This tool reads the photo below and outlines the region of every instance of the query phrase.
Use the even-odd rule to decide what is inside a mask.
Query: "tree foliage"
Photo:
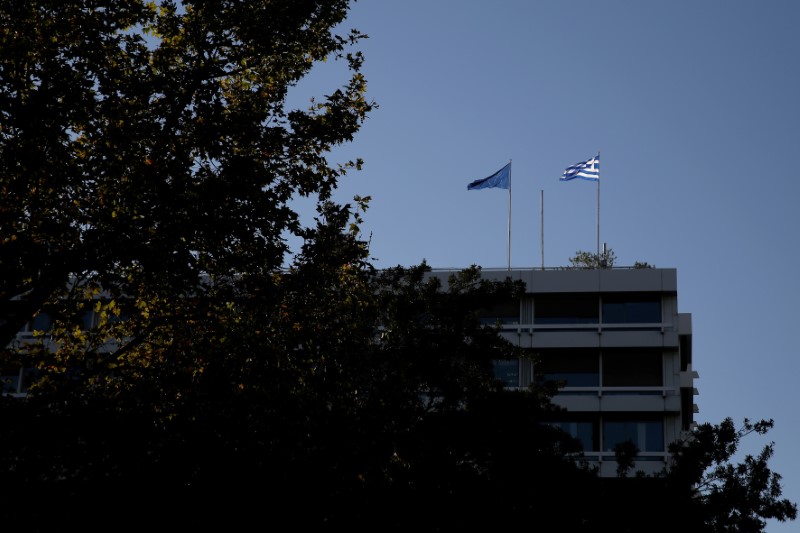
[[[595,253],[586,251],[577,251],[573,257],[569,258],[570,268],[577,269],[598,269],[613,268],[617,258],[615,252],[610,248],[604,248],[603,252],[599,253]],[[632,267],[636,269],[653,268],[655,267],[646,262],[636,261]]]
[[[490,509],[502,506],[520,522],[567,503],[563,496],[575,481],[594,479],[572,456],[580,450],[571,438],[541,421],[553,410],[547,389],[508,392],[492,377],[490,361],[522,355],[477,318],[479,307],[519,296],[520,282],[483,280],[476,266],[452,275],[445,285],[426,265],[375,272],[366,260],[366,247],[358,238],[349,207],[324,204],[316,227],[308,230],[306,244],[287,271],[251,282],[246,293],[237,286],[216,285],[212,298],[183,299],[150,315],[147,340],[78,374],[53,374],[58,386],[40,388],[21,405],[5,405],[14,418],[0,462],[6,483],[15,487],[13,513],[33,512],[45,493],[60,503],[97,502],[101,516],[113,516],[141,495],[141,487],[157,479],[147,492],[157,503],[134,518],[137,523],[163,516],[176,521],[188,506],[238,506],[237,517],[212,513],[229,523],[247,523],[267,512],[276,522],[323,529],[371,529],[377,521],[389,529],[446,530],[478,524],[491,525],[497,518]],[[546,484],[530,483],[536,477],[547,480]]]
[[[768,520],[788,521],[797,519],[797,504],[782,497],[781,476],[769,468],[769,463],[774,451],[774,443],[767,443],[757,455],[745,454],[740,463],[736,462],[742,439],[752,434],[765,435],[774,425],[773,420],[762,420],[755,422],[745,419],[738,429],[731,418],[726,418],[719,425],[701,424],[684,440],[673,443],[670,448],[674,463],[665,476],[669,485],[683,501],[683,508],[700,522],[697,530],[716,533],[731,532],[763,532]]]
[[[612,268],[616,260],[616,254],[609,248],[600,253],[594,253],[586,251],[577,251],[575,256],[569,259],[571,269],[572,268],[586,268],[590,269],[607,268]]]
[[[797,504],[782,497],[781,476],[769,467],[775,443],[767,443],[757,455],[740,454],[742,440],[751,435],[765,435],[774,425],[772,420],[751,421],[746,418],[738,429],[730,417],[717,424],[704,423],[697,426],[680,439],[669,445],[670,463],[661,473],[648,476],[638,471],[634,476],[628,476],[638,451],[632,442],[618,448],[618,478],[602,479],[597,497],[604,502],[625,501],[625,523],[621,526],[617,509],[604,507],[595,516],[594,528],[605,529],[615,526],[619,531],[639,532],[641,523],[648,522],[648,531],[666,532],[680,530],[704,533],[765,532],[769,520],[782,521],[796,520]],[[659,516],[659,520],[652,522],[652,516]]]
[[[350,141],[373,106],[365,97],[366,82],[361,74],[362,56],[351,48],[364,36],[356,31],[340,37],[332,30],[347,17],[348,0],[275,2],[99,0],[39,0],[28,2],[4,2],[0,8],[0,137],[0,339],[4,346],[42,308],[70,294],[63,291],[71,278],[86,288],[98,283],[111,295],[160,292],[165,297],[199,290],[199,276],[274,270],[283,264],[287,235],[302,231],[290,201],[296,196],[317,195],[324,202],[347,170],[361,166],[359,160],[333,165],[325,157],[333,146]],[[288,91],[318,62],[342,57],[351,71],[350,80],[302,109],[286,108]]]

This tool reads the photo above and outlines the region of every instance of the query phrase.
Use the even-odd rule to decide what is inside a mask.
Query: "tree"
[[[591,269],[604,268],[612,268],[616,260],[616,255],[610,248],[605,250],[601,253],[595,253],[584,251],[577,251],[575,256],[569,259],[571,268],[587,268]]]
[[[271,2],[102,0],[39,0],[30,2],[4,2],[0,9],[0,341],[5,347],[26,322],[49,305],[52,313],[76,310],[57,303],[100,285],[111,295],[149,293],[172,297],[200,290],[201,275],[217,277],[235,272],[273,271],[283,265],[287,234],[300,233],[300,223],[289,202],[296,195],[316,195],[324,202],[347,170],[361,166],[359,160],[333,165],[325,158],[331,147],[351,140],[374,105],[366,100],[361,53],[349,50],[364,36],[356,31],[342,37],[332,30],[346,18],[349,0]],[[316,63],[342,57],[351,71],[350,80],[304,109],[286,109],[287,93]]]
[[[569,258],[570,268],[574,269],[579,268],[589,269],[608,268],[612,268],[617,260],[616,256],[612,249],[608,248],[601,253],[594,253],[586,251],[577,251],[575,256]],[[646,262],[636,261],[632,267],[636,269],[653,268],[655,267]]]
[[[5,356],[37,368],[39,376],[26,400],[0,397],[5,428],[0,458],[4,481],[4,525],[46,506],[54,520],[38,524],[43,530],[70,527],[61,511],[91,503],[93,516],[114,517],[146,487],[154,500],[127,521],[140,522],[163,516],[185,519],[181,505],[215,504],[232,499],[274,501],[274,512],[293,509],[306,524],[355,524],[358,518],[401,501],[418,504],[451,488],[466,496],[501,468],[502,458],[485,442],[474,458],[470,441],[452,437],[500,423],[487,406],[507,397],[492,381],[489,361],[512,350],[470,315],[477,301],[513,290],[512,284],[484,285],[474,269],[455,279],[446,293],[419,268],[393,269],[378,277],[365,260],[366,247],[347,226],[354,213],[329,201],[339,179],[361,161],[330,165],[326,156],[333,146],[351,140],[373,105],[365,99],[360,53],[350,51],[364,36],[355,31],[343,37],[332,32],[347,14],[348,1],[211,2],[43,1],[0,5],[0,235],[0,336],[5,346],[37,312],[53,315],[52,344],[30,345]],[[348,82],[303,110],[285,108],[288,91],[318,60],[343,57],[352,73]],[[546,465],[573,468],[573,461],[558,461],[560,435],[532,420],[522,426],[539,435]],[[318,226],[304,229],[289,203],[296,195],[318,196]],[[285,269],[286,233],[302,237],[306,245]],[[89,308],[99,313],[101,323],[87,330],[78,321]],[[545,395],[518,396],[546,410]],[[470,510],[451,494],[447,507]],[[397,524],[424,519],[398,516]]]
[[[746,454],[740,463],[733,463],[743,438],[751,434],[764,435],[775,425],[772,419],[753,422],[745,418],[740,428],[736,428],[731,418],[727,418],[717,425],[706,423],[698,426],[685,440],[674,443],[670,448],[674,463],[666,474],[668,485],[684,508],[700,521],[705,531],[719,533],[736,531],[763,532],[768,518],[782,521],[795,520],[797,516],[797,504],[782,497],[781,476],[770,469],[768,463],[774,452],[774,443],[766,444],[757,455]]]
[[[757,455],[746,454],[738,464],[736,460],[742,439],[752,434],[765,435],[773,426],[772,419],[752,422],[745,418],[740,428],[736,428],[731,418],[727,418],[719,424],[704,423],[697,426],[684,437],[668,446],[672,462],[659,474],[646,476],[640,472],[630,478],[626,475],[632,465],[632,459],[638,452],[632,444],[618,450],[619,478],[604,479],[599,483],[602,488],[595,497],[603,500],[593,526],[604,529],[616,524],[620,531],[640,531],[639,523],[648,522],[648,530],[669,532],[682,529],[704,533],[764,532],[767,520],[789,521],[797,518],[797,504],[782,497],[781,476],[770,469],[768,463],[773,453],[773,443],[766,444]],[[625,527],[620,528],[619,509],[613,502],[625,502]],[[672,513],[664,513],[663,509],[673,509]],[[658,522],[653,522],[652,516],[659,516]]]
[[[114,517],[139,498],[144,485],[152,502],[127,521],[137,524],[155,519],[208,522],[210,515],[186,516],[186,508],[236,506],[238,514],[223,513],[226,525],[250,523],[258,513],[317,529],[364,529],[379,521],[388,529],[447,529],[480,523],[489,527],[496,517],[488,508],[504,506],[517,524],[526,523],[568,503],[562,494],[589,489],[593,474],[575,462],[576,442],[543,421],[554,408],[549,402],[550,390],[507,391],[493,380],[490,361],[522,355],[478,319],[478,308],[519,295],[521,283],[483,281],[476,266],[452,276],[444,286],[426,264],[377,272],[370,266],[350,207],[322,204],[317,226],[304,232],[306,242],[288,270],[271,276],[249,276],[246,293],[238,286],[217,285],[207,299],[181,299],[160,311],[157,302],[146,301],[148,339],[124,352],[38,390],[22,405],[6,405],[2,413],[9,426],[0,459],[4,480],[16,489],[7,499],[10,521],[42,504],[74,506],[91,500],[95,517]]]
[[[284,308],[288,301],[299,307],[300,287],[291,298],[282,275],[289,233],[313,239],[313,230],[304,229],[289,202],[297,196],[316,196],[326,214],[336,212],[324,206],[346,171],[360,168],[360,159],[337,164],[327,161],[331,147],[351,141],[374,104],[366,100],[361,54],[353,49],[364,36],[355,30],[343,36],[333,32],[349,11],[349,0],[307,1],[52,1],[0,4],[0,339],[5,347],[29,319],[45,311],[54,318],[55,354],[48,345],[3,353],[3,366],[36,366],[39,378],[27,400],[0,397],[6,427],[2,457],[6,503],[18,502],[20,513],[57,503],[80,507],[93,496],[108,505],[107,517],[119,509],[116,494],[138,495],[128,487],[148,486],[167,499],[167,487],[190,487],[224,469],[214,452],[231,452],[235,443],[245,444],[230,462],[246,471],[244,458],[257,459],[266,450],[243,438],[260,412],[247,401],[253,394],[275,414],[261,422],[263,427],[289,427],[302,435],[303,402],[285,404],[303,397],[296,389],[316,370],[320,361],[297,360],[289,341],[298,341]],[[343,85],[312,101],[307,110],[288,108],[288,92],[316,63],[342,58],[350,72]],[[87,309],[99,311],[101,324],[88,332],[76,326]],[[187,453],[186,444],[197,445],[196,453]],[[292,449],[288,435],[281,446]]]

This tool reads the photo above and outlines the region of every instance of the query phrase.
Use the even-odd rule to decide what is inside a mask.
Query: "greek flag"
[[[595,157],[571,166],[565,169],[561,178],[560,181],[567,181],[578,178],[590,181],[599,181],[599,159],[600,157],[599,152]]]

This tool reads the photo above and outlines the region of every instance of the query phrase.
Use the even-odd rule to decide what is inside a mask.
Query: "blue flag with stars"
[[[508,163],[507,165],[488,177],[476,180],[468,184],[467,189],[472,190],[488,188],[495,188],[510,189],[510,167],[511,163]]]

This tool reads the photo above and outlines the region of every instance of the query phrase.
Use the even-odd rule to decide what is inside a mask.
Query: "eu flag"
[[[467,185],[467,189],[472,190],[488,188],[495,188],[510,189],[510,168],[511,162],[495,173],[485,178],[476,180]]]

